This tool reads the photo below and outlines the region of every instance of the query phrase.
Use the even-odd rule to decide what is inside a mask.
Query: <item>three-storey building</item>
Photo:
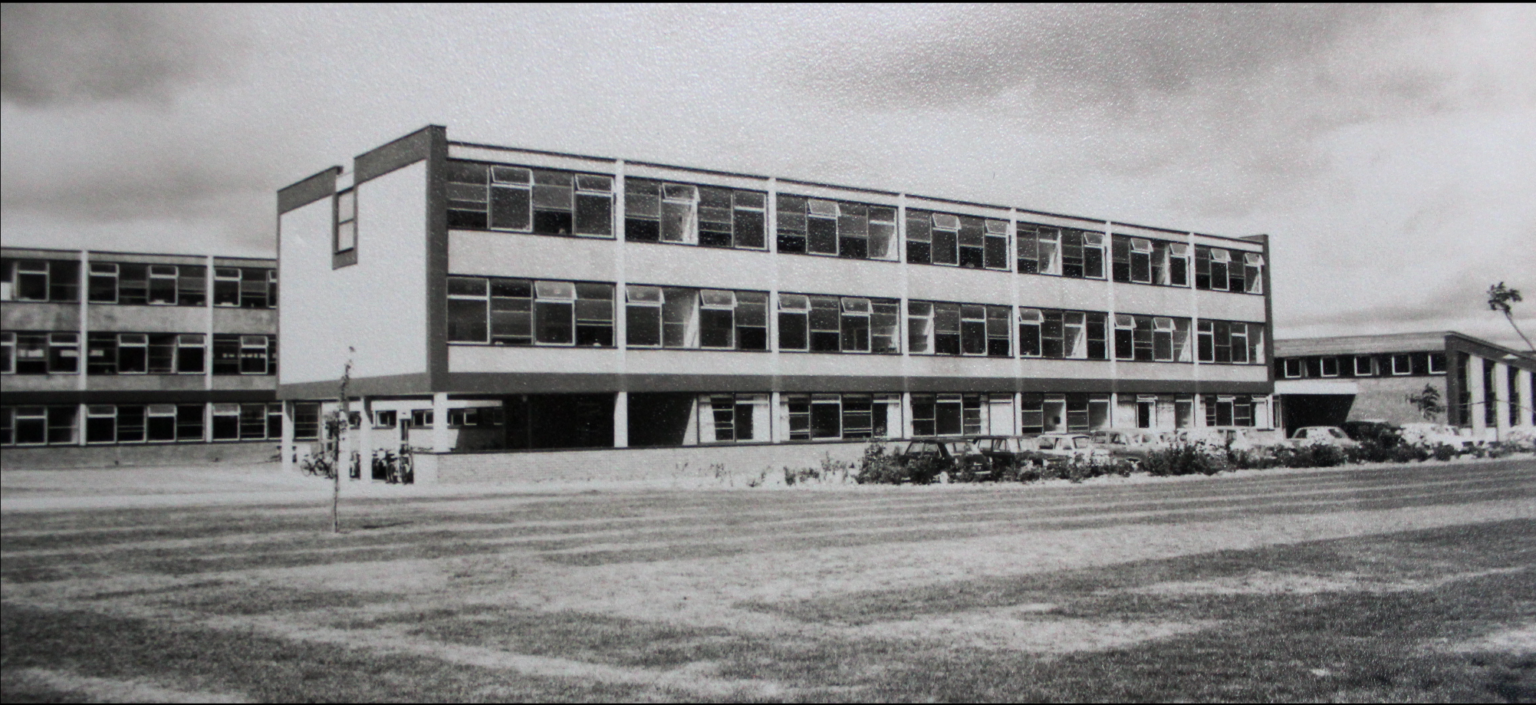
[[[59,464],[110,465],[211,457],[270,457],[282,426],[281,406],[276,403],[276,268],[272,259],[16,248],[0,249],[0,445],[7,446],[7,464]],[[262,442],[243,449],[221,445]],[[48,452],[28,451],[28,447],[46,447]]]
[[[388,438],[408,423],[415,443],[438,452],[842,441],[915,435],[1228,425],[1271,427],[1271,336],[1267,237],[1230,238],[994,205],[814,182],[449,141],[445,127],[431,126],[284,188],[278,198],[278,258],[286,299],[281,314],[279,397],[294,403],[332,400],[349,359],[359,426]]]

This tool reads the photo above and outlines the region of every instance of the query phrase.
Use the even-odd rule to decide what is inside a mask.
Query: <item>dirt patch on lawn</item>
[[[1500,630],[1476,638],[1442,645],[1441,650],[1456,653],[1496,652],[1522,655],[1536,654],[1536,619],[1520,625]]]
[[[1454,574],[1431,579],[1395,579],[1352,572],[1335,573],[1324,576],[1255,571],[1239,576],[1230,576],[1200,581],[1173,581],[1132,588],[1109,591],[1113,593],[1164,596],[1290,595],[1304,595],[1333,592],[1354,592],[1381,593],[1434,590],[1458,581],[1527,571],[1525,566]]]
[[[1062,654],[1099,651],[1126,647],[1149,641],[1184,635],[1216,625],[1219,621],[1127,621],[1053,617],[1041,614],[1043,606],[1029,605],[1022,607],[928,616],[907,620],[882,622],[836,630],[839,636],[856,639],[896,639],[939,642],[950,648],[972,648],[1020,651],[1041,654]]]
[[[26,668],[14,674],[14,686],[20,690],[41,688],[65,694],[83,701],[118,703],[149,702],[174,703],[242,703],[253,701],[240,694],[206,691],[190,691],[159,686],[142,679],[123,680],[119,679],[91,677],[55,670],[39,668]]]

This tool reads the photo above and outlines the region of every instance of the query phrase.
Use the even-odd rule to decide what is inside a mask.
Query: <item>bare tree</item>
[[[1417,394],[1406,395],[1406,400],[1417,408],[1423,418],[1428,421],[1438,421],[1438,416],[1446,410],[1438,390],[1431,384],[1426,384],[1422,391]]]
[[[333,491],[332,524],[333,533],[339,533],[339,497],[340,477],[343,472],[341,462],[341,435],[350,429],[350,406],[349,391],[350,375],[353,364],[350,354],[355,353],[355,348],[349,347],[349,356],[339,386],[339,417],[336,422],[337,430],[335,448],[333,452]]]
[[[1490,310],[1500,311],[1506,318],[1531,351],[1536,353],[1536,347],[1514,322],[1511,309],[1511,303],[1517,303],[1522,301],[1522,296],[1519,290],[1506,287],[1503,281],[1489,287],[1488,293],[1488,303]]]

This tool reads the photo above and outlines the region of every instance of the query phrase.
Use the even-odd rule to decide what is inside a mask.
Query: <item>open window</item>
[[[1140,238],[1130,238],[1129,243],[1129,273],[1131,282],[1148,284],[1152,283],[1152,257],[1153,249],[1151,241]]]
[[[1010,267],[1009,260],[1008,233],[1009,225],[1007,221],[989,219],[984,222],[985,231],[984,262],[987,269],[1002,271],[1008,271]]]
[[[118,289],[119,267],[116,263],[91,263],[89,267],[88,292],[88,300],[92,303],[103,303],[112,304],[118,302]]]
[[[698,190],[697,186],[678,184],[664,184],[662,188],[662,199],[661,241],[682,244],[698,244]]]
[[[1168,243],[1166,251],[1167,255],[1166,278],[1162,283],[1170,286],[1189,287],[1190,253],[1190,248],[1188,244],[1174,243]]]
[[[897,257],[897,242],[896,209],[892,207],[870,205],[868,209],[868,259],[894,261]]]
[[[714,349],[733,349],[735,345],[735,322],[736,300],[734,292],[721,290],[702,290],[700,294],[700,311],[699,315],[700,339],[700,347]]]
[[[698,397],[698,443],[737,443],[769,441],[769,396],[765,394],[711,394]]]
[[[1021,309],[1019,313],[1019,343],[1020,355],[1026,357],[1038,357],[1042,355],[1041,341],[1042,337],[1042,327],[1044,319],[1042,312],[1037,309]]]
[[[13,374],[16,370],[16,332],[0,332],[0,374]]]
[[[1258,253],[1244,253],[1244,274],[1245,286],[1243,290],[1250,294],[1263,294],[1263,268],[1265,263],[1263,255]]]
[[[1088,359],[1088,344],[1086,325],[1086,316],[1085,312],[1069,311],[1063,313],[1063,356],[1067,358]]]
[[[494,230],[517,232],[530,232],[532,228],[532,173],[530,169],[505,166],[492,166],[489,170],[490,181],[489,198],[489,227]]]
[[[1106,257],[1105,253],[1106,237],[1103,233],[1085,232],[1083,236],[1083,277],[1102,280],[1106,277],[1105,268]]]
[[[838,247],[837,252],[840,257],[858,259],[869,259],[869,226],[868,205],[853,203],[838,203],[837,207],[839,212],[837,222]]]
[[[1229,251],[1217,248],[1211,248],[1207,250],[1209,258],[1209,289],[1217,291],[1228,291],[1230,282],[1230,266],[1231,260]]]
[[[240,307],[241,289],[241,269],[232,267],[216,267],[214,281],[214,305],[224,307]]]
[[[810,304],[809,297],[802,295],[780,293],[778,297],[778,325],[779,349],[785,351],[805,351],[809,349],[809,324]]]
[[[841,211],[836,201],[817,199],[807,199],[807,253],[834,256],[838,254],[838,221]]]
[[[240,340],[240,371],[242,375],[265,375],[271,372],[269,365],[269,338],[264,335],[241,335]]]
[[[547,345],[569,345],[574,343],[574,320],[575,288],[572,283],[560,281],[536,281],[535,286],[534,319],[535,327],[535,343]]]
[[[152,305],[175,305],[177,301],[177,284],[178,274],[177,267],[173,265],[149,265],[148,270],[148,303]]]
[[[985,259],[986,231],[983,219],[972,217],[960,217],[958,234],[959,254],[959,266],[967,268],[985,268]]]
[[[933,304],[925,302],[907,301],[908,329],[908,352],[915,354],[926,354],[932,352],[933,312]]]
[[[939,265],[958,265],[960,261],[960,240],[961,220],[958,216],[942,213],[933,213],[931,217],[932,223],[932,263]],[[980,266],[980,241],[976,243],[976,254],[975,266]]]
[[[1135,317],[1127,314],[1116,314],[1115,319],[1115,358],[1121,360],[1130,360],[1134,358],[1135,348]]]
[[[870,352],[871,344],[870,338],[872,309],[870,300],[865,298],[845,297],[841,300],[842,307],[841,320],[841,352]]]

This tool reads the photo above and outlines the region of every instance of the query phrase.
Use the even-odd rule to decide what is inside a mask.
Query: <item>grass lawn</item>
[[[1211,478],[1120,486],[875,488],[814,492],[634,492],[351,500],[344,506],[345,534],[328,534],[328,506],[226,506],[8,513],[0,521],[0,687],[5,701],[654,700],[926,701],[931,700],[1467,701],[1536,702],[1536,466],[1525,461]]]

